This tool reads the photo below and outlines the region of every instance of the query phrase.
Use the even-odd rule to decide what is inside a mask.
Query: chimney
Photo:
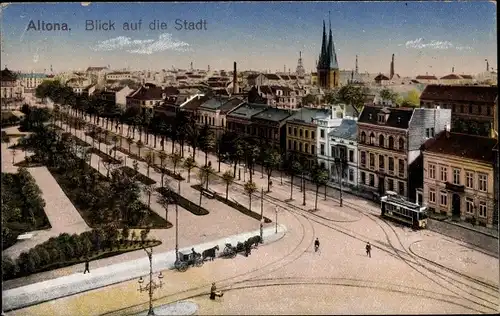
[[[359,71],[358,66],[358,55],[356,55],[355,69],[355,73],[358,74],[358,69]]]
[[[452,73],[454,73],[454,67],[452,67]]]
[[[391,81],[394,75],[394,60],[395,56],[396,55],[392,54],[392,58],[390,68],[390,77]]]
[[[234,62],[233,67],[233,94],[239,93],[238,92],[238,87],[237,70],[237,64],[238,63]]]

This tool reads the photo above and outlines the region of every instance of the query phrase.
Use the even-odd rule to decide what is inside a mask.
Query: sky
[[[152,3],[15,3],[1,8],[2,70],[5,66],[13,70],[42,72],[52,65],[54,72],[83,69],[92,66],[109,66],[113,69],[149,69],[153,70],[178,68],[189,69],[191,61],[195,69],[221,69],[232,70],[233,62],[237,62],[239,70],[295,71],[300,51],[306,71],[314,71],[321,47],[322,27],[325,19],[328,29],[329,11],[339,68],[349,70],[354,68],[357,54],[360,72],[389,73],[391,57],[395,53],[395,72],[403,76],[413,76],[425,74],[446,75],[454,68],[456,73],[477,74],[486,70],[486,58],[491,68],[497,68],[497,36],[496,5],[490,1],[477,1],[461,2],[284,2]],[[114,23],[114,30],[90,30],[90,20]],[[68,30],[38,30],[38,23],[66,23]],[[151,30],[149,24],[155,20],[165,23],[167,29]],[[184,20],[197,23],[201,30],[185,30]],[[140,30],[123,29],[125,23],[134,27],[141,20]]]

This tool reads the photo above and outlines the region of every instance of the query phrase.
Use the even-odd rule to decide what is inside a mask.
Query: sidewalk
[[[90,274],[77,273],[70,275],[5,291],[2,292],[3,308],[7,311],[21,308],[95,289],[145,276],[149,274],[149,259],[144,254],[143,258],[129,261],[92,270]],[[211,248],[218,245],[221,252],[224,248],[226,243],[230,243],[234,245],[260,233],[260,231],[256,230],[201,244],[189,246],[178,250],[183,253],[190,253],[192,248],[201,253],[203,250]],[[154,254],[153,259],[153,273],[174,268],[175,256],[175,251],[169,251],[169,252]],[[286,233],[287,230],[285,226],[279,225],[277,235],[273,226],[263,230],[264,244],[271,243],[282,238]]]

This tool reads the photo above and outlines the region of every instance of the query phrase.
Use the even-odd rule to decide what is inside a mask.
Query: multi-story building
[[[234,98],[231,99],[219,97],[212,97],[200,105],[198,109],[198,123],[201,125],[208,125],[214,132],[218,139],[223,133],[225,129],[226,123],[226,117],[225,119],[226,112],[231,110],[244,102],[242,99]]]
[[[437,108],[438,106],[443,109],[452,109],[452,116],[451,131],[483,136],[487,136],[491,134],[494,118],[494,107],[495,101],[498,95],[498,88],[495,86],[476,86],[454,85],[427,85],[420,97],[420,107],[431,108]]]
[[[47,79],[47,75],[43,73],[26,73],[20,75],[20,80],[25,92],[36,89],[43,81]]]
[[[247,84],[250,86],[274,85],[278,85],[281,83],[282,79],[276,74],[264,74],[260,73],[262,74],[252,74],[248,75],[247,80]]]
[[[287,110],[269,107],[267,109],[251,116],[252,126],[251,135],[256,137],[277,149],[281,150],[281,152],[285,152],[286,148],[286,120],[294,113],[290,110]]]
[[[419,75],[415,78],[418,83],[427,84],[437,84],[439,83],[439,79],[434,75],[430,75],[426,74],[427,75]]]
[[[264,98],[269,106],[288,109],[295,109],[298,105],[296,92],[292,89],[286,86],[265,86],[256,86],[258,92],[261,97]]]
[[[90,80],[92,84],[104,84],[106,80],[106,73],[109,72],[109,67],[88,67],[86,71],[86,74]]]
[[[331,105],[328,110],[329,116],[322,118],[317,118],[313,120],[317,125],[317,156],[318,164],[329,170],[330,179],[335,172],[335,159],[330,151],[330,139],[328,135],[331,131],[340,126],[344,118],[354,119],[356,116],[354,108],[350,105],[339,104],[335,105]]]
[[[163,88],[149,83],[142,86],[137,90],[133,92],[126,96],[126,106],[129,107],[138,106],[144,109],[153,109],[153,107],[161,102],[167,98],[167,96],[178,93],[177,88],[169,87]]]
[[[106,80],[118,80],[116,81],[123,80],[132,80],[133,77],[131,73],[127,71],[114,71],[116,72],[111,72],[106,74],[105,76]]]
[[[317,130],[317,123],[313,120],[326,118],[330,116],[329,110],[319,109],[301,108],[286,121],[286,149],[288,154],[292,153],[303,158],[310,165],[316,162]]]
[[[251,117],[267,109],[269,107],[264,104],[257,104],[245,102],[227,113],[226,117],[227,121],[227,129],[243,135],[252,135],[252,122]]]
[[[95,95],[99,98],[106,101],[110,102],[124,108],[126,106],[127,102],[127,96],[128,96],[134,92],[135,91],[127,86],[123,87],[111,88],[106,88],[102,91],[97,92]]]
[[[491,138],[455,133],[444,131],[431,140],[425,143],[423,150],[424,178],[423,201],[428,206],[430,211],[441,213],[463,220],[477,220],[479,224],[491,227],[493,223],[494,211],[494,178],[493,163],[494,159],[493,148],[497,141]]]
[[[338,182],[342,176],[343,183],[346,183],[353,187],[357,187],[359,182],[358,177],[358,155],[357,132],[357,118],[355,119],[343,119],[339,127],[335,128],[328,134],[329,140],[329,156],[335,159],[334,162],[330,160],[330,164],[329,168],[332,180]]]
[[[22,99],[22,87],[18,79],[18,75],[6,68],[1,71],[1,85],[0,83],[1,90],[1,94],[2,103],[7,102],[13,101],[17,99]]]
[[[451,120],[451,111],[444,109],[427,109],[393,108],[369,106],[365,106],[358,121],[359,183],[360,187],[367,191],[371,191],[376,199],[388,191],[394,191],[407,198],[414,199],[416,191],[421,175],[418,167],[421,163],[420,146],[428,139],[433,137],[447,126]]]

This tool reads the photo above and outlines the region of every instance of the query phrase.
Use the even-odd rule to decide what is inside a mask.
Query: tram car
[[[385,196],[381,197],[381,216],[410,226],[415,229],[427,228],[427,207],[423,207],[415,203],[410,202],[405,199],[394,192],[388,191]]]

